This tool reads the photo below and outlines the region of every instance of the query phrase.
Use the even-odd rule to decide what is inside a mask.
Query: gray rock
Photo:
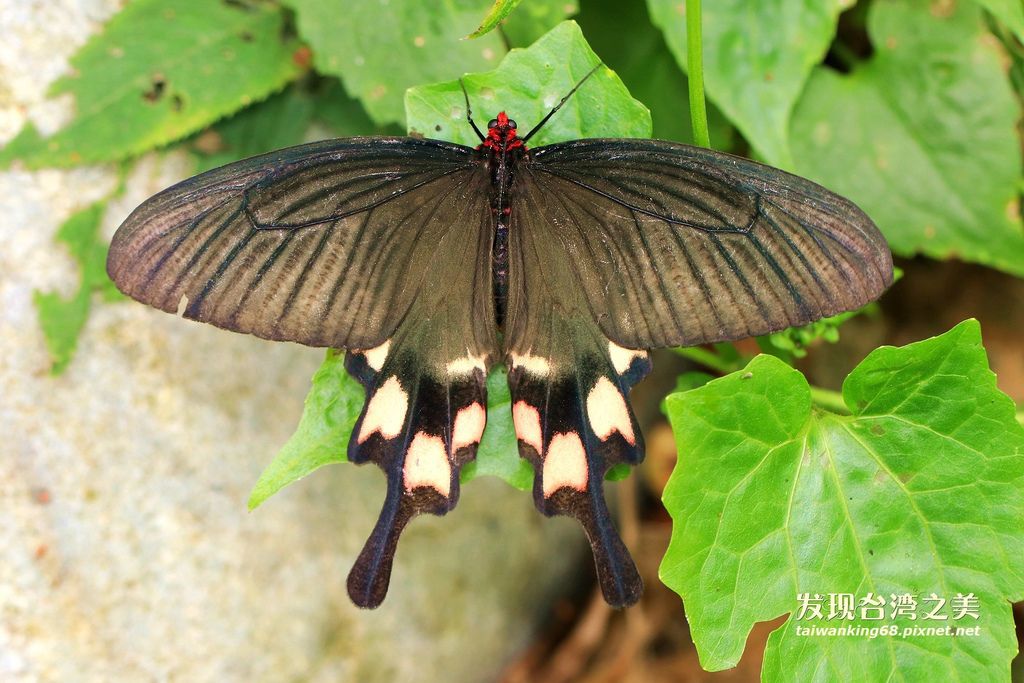
[[[62,220],[112,190],[117,177],[110,168],[0,173],[0,436],[0,681],[281,681],[489,681],[529,639],[557,588],[577,579],[583,535],[572,522],[540,518],[529,498],[494,480],[482,480],[466,486],[459,507],[446,518],[420,518],[410,526],[399,549],[389,597],[377,612],[358,611],[345,596],[345,575],[375,520],[383,495],[383,477],[374,467],[330,466],[293,485],[250,514],[244,506],[252,484],[297,423],[310,378],[323,351],[227,333],[130,303],[96,304],[81,338],[77,356],[62,377],[48,376],[49,361],[32,302],[32,290],[75,291],[77,267],[53,237]],[[119,3],[62,1],[17,4],[0,12],[0,139],[8,139],[29,115],[39,121],[63,116],[42,101],[47,80],[59,75],[71,53]],[[188,172],[184,157],[148,157],[133,170],[125,196],[108,210],[104,227],[107,236],[135,204]]]

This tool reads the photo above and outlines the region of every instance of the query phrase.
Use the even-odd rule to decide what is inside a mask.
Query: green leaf
[[[502,26],[501,30],[511,47],[524,47],[531,44],[565,19],[576,14],[579,10],[577,0],[532,0],[519,6],[516,11],[507,18]]]
[[[479,476],[497,476],[519,490],[530,490],[533,484],[534,474],[532,466],[528,461],[519,457],[517,437],[512,420],[511,398],[504,368],[499,366],[492,370],[487,380],[488,407],[486,428],[478,450],[477,458],[463,467],[460,478],[461,482],[465,483]]]
[[[208,170],[237,160],[301,143],[311,123],[314,111],[314,102],[310,96],[295,88],[290,88],[284,92],[249,107],[201,134],[191,141],[191,150],[197,157],[197,172]]]
[[[395,134],[400,135],[404,132],[399,126],[379,126],[374,124],[359,101],[351,97],[346,93],[339,80],[332,78],[325,78],[324,86],[314,94],[315,107],[314,114],[315,119],[329,126],[337,137],[383,134]]]
[[[759,155],[773,165],[788,167],[792,165],[789,143],[789,123],[792,110],[813,67],[823,59],[834,36],[838,15],[852,4],[852,0],[827,0],[823,2],[807,2],[803,0],[721,0],[703,5],[704,77],[708,96],[740,131]],[[647,0],[652,20],[664,32],[668,45],[680,65],[686,66],[686,34],[684,4],[681,0]]]
[[[491,31],[497,27],[500,22],[510,15],[515,8],[520,4],[521,0],[495,0],[488,13],[476,30],[466,36],[467,39],[475,39]]]
[[[585,4],[578,20],[584,34],[599,57],[620,76],[631,94],[650,108],[653,124],[652,136],[659,139],[674,140],[692,144],[693,138],[688,116],[689,106],[686,75],[682,72],[668,48],[661,32],[652,26],[643,2],[622,3],[617,0],[592,0]],[[712,106],[708,110],[710,131],[713,145],[719,149],[730,149],[735,136],[732,127],[718,109]]]
[[[880,226],[894,251],[904,255],[922,253],[939,258],[959,257],[1024,276],[1024,233],[1019,212],[1019,183],[1022,161],[1016,126],[1021,113],[1001,64],[999,46],[983,28],[978,8],[970,3],[944,3],[948,11],[936,14],[928,4],[905,0],[871,4],[868,25],[876,55],[846,77],[824,67],[816,70],[794,115],[792,139],[797,171],[855,200]]]
[[[852,670],[862,680],[1005,680],[1017,645],[1009,600],[1024,598],[1024,429],[1015,421],[1013,401],[999,391],[988,365],[977,322],[970,319],[941,336],[899,348],[877,348],[848,377],[842,390],[849,417],[812,409],[810,390],[802,375],[771,356],[758,356],[746,369],[667,400],[681,459],[665,491],[664,502],[674,521],[672,541],[661,566],[661,579],[682,596],[702,665],[710,671],[734,666],[754,623],[790,614],[788,621],[770,636],[762,670],[765,681],[844,679]],[[800,594],[825,596],[852,593],[858,602],[872,594],[886,599],[885,617],[877,621],[856,609],[852,620],[818,618],[800,612]],[[819,626],[896,627],[898,636],[805,635],[797,629]],[[905,626],[980,626],[980,635],[952,637],[902,634]],[[957,594],[977,596],[979,618],[953,619],[950,610]],[[918,601],[917,620],[890,614],[892,595],[910,594]],[[925,601],[932,593],[945,600],[946,622],[922,618],[935,606]]]
[[[520,131],[528,131],[548,113],[599,61],[587,43],[575,21],[565,21],[535,42],[530,48],[509,53],[497,69],[486,73],[466,75],[463,79],[478,125],[504,110],[517,121]],[[589,137],[648,137],[651,130],[650,114],[644,105],[632,98],[616,74],[607,68],[598,70],[545,125],[530,142],[535,147],[551,142]],[[480,142],[466,120],[465,99],[458,80],[410,89],[405,98],[410,132],[474,146]]]
[[[304,410],[297,429],[260,476],[250,495],[248,507],[253,510],[282,488],[322,466],[347,460],[347,447],[354,423],[362,409],[365,393],[361,384],[345,372],[343,351],[328,350],[325,360],[312,379],[312,387],[306,398]]]
[[[106,201],[100,201],[72,215],[58,230],[56,240],[65,244],[80,269],[80,283],[76,293],[67,299],[55,292],[34,292],[33,299],[47,346],[52,358],[51,374],[60,375],[68,366],[77,346],[78,339],[88,317],[93,294],[100,294],[105,300],[112,301],[123,298],[106,274],[105,264],[107,251],[107,244],[98,238],[99,225],[106,208]]]
[[[505,50],[499,35],[492,33],[474,41],[462,40],[476,25],[490,3],[485,0],[451,0],[447,2],[423,2],[419,0],[391,0],[387,3],[371,2],[348,3],[341,9],[335,0],[285,0],[286,4],[295,9],[298,31],[313,49],[313,63],[319,72],[340,77],[347,91],[361,101],[370,117],[378,124],[403,123],[403,97],[406,89],[417,84],[451,78],[467,71],[489,68],[498,63]]]
[[[976,1],[1011,30],[1021,42],[1024,42],[1024,4],[1019,0],[978,0]]]
[[[74,97],[75,113],[72,122],[50,137],[42,138],[30,124],[0,152],[0,167],[18,158],[28,167],[65,166],[125,159],[184,137],[280,89],[301,72],[291,55],[297,43],[283,37],[282,11],[273,4],[216,2],[198,3],[185,0],[137,0],[119,13],[71,59],[73,74],[56,82],[51,92],[55,95],[69,93]]]

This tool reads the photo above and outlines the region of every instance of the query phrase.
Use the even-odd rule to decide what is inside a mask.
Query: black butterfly
[[[805,179],[735,156],[665,141],[630,139],[584,139],[528,149],[526,143],[584,81],[521,139],[515,122],[500,112],[484,133],[466,116],[482,142],[477,148],[413,137],[370,137],[322,141],[255,157],[198,175],[150,198],[131,214],[114,236],[107,265],[110,276],[125,294],[163,310],[263,338],[348,349],[346,368],[365,385],[367,399],[347,448],[351,462],[375,462],[386,473],[388,488],[381,516],[348,578],[349,595],[358,606],[377,607],[386,595],[399,534],[418,513],[445,514],[458,502],[460,468],[475,457],[486,419],[485,377],[492,364],[506,364],[520,454],[535,467],[534,501],[542,514],[568,514],[580,521],[591,543],[604,596],[612,606],[632,605],[641,595],[642,581],[610,518],[601,488],[607,470],[620,463],[638,464],[643,456],[642,436],[625,397],[651,368],[645,349],[723,341],[759,335],[859,307],[878,296],[892,281],[892,262],[886,242],[870,219],[852,203]]]

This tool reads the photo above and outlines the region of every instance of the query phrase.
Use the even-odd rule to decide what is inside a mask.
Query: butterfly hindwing
[[[348,459],[355,463],[374,462],[386,473],[387,493],[378,522],[348,577],[348,591],[356,605],[375,608],[386,597],[392,563],[401,531],[412,517],[421,513],[444,515],[458,503],[460,468],[474,458],[486,423],[486,356],[477,356],[465,349],[462,356],[439,362],[420,346],[421,334],[386,341],[381,347],[364,351],[350,351],[345,362],[349,372],[363,383],[368,397],[348,445]],[[416,332],[432,333],[429,323]]]

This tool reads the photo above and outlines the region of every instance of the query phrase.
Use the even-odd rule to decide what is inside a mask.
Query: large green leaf
[[[599,60],[590,49],[575,22],[563,22],[529,48],[509,53],[496,70],[485,74],[469,74],[464,80],[479,117],[490,118],[498,105],[516,114],[524,131],[530,121],[539,121]],[[331,352],[313,379],[304,414],[295,433],[264,472],[251,495],[250,507],[255,507],[279,489],[323,465],[346,460],[347,441],[363,403],[364,389],[345,373],[342,356]],[[650,133],[650,115],[644,106],[631,98],[619,79],[607,69],[600,69],[543,128],[544,138],[549,141],[599,136],[644,136]],[[479,475],[498,476],[516,488],[525,489],[532,485],[532,467],[520,459],[511,418],[510,399],[504,371],[497,367],[488,379],[488,422],[475,462],[463,469],[463,482]],[[471,144],[479,143],[465,119],[464,97],[457,81],[411,89],[407,97],[410,130],[428,131],[433,137]]]
[[[791,112],[813,67],[822,60],[834,36],[838,16],[842,10],[852,5],[852,0],[827,0],[812,2],[805,0],[720,0],[703,5],[704,78],[708,96],[741,132],[760,156],[776,166],[790,167],[789,124]],[[652,19],[663,31],[669,46],[681,65],[686,66],[687,52],[684,4],[681,0],[647,0]]]
[[[74,97],[75,114],[70,123],[52,136],[44,139],[30,124],[0,152],[0,166],[18,158],[29,167],[66,166],[127,158],[186,136],[278,90],[302,71],[291,57],[297,43],[283,36],[282,12],[275,5],[263,3],[193,2],[186,0],[137,0],[113,17],[102,32],[91,39],[70,61],[74,72],[53,85],[53,95],[68,93]]]
[[[463,79],[479,127],[502,110],[515,119],[524,134],[538,122],[600,61],[586,42],[578,25],[571,20],[560,24],[535,42],[530,48],[509,53],[497,69],[486,73],[466,75]],[[650,113],[644,105],[632,98],[616,74],[607,68],[600,68],[545,125],[529,143],[533,146],[559,141],[590,137],[648,137],[651,131]],[[410,132],[475,146],[479,141],[466,120],[465,98],[458,80],[410,89],[406,96],[406,109]]]
[[[467,71],[485,69],[497,64],[505,51],[499,35],[493,32],[475,40],[463,40],[477,25],[490,6],[488,0],[450,0],[446,2],[423,2],[419,0],[391,0],[387,2],[366,2],[346,3],[342,9],[335,0],[285,0],[295,11],[299,33],[312,46],[314,66],[321,72],[341,77],[347,91],[361,101],[370,117],[379,124],[403,123],[403,98],[405,90],[414,85],[451,78]]]
[[[752,624],[790,613],[787,622],[770,636],[763,667],[764,680],[841,680],[854,674],[858,680],[1002,680],[1017,647],[1009,601],[1024,598],[1024,429],[1015,420],[1013,402],[998,390],[983,349],[977,321],[966,321],[942,336],[899,348],[883,347],[870,354],[846,379],[842,395],[851,415],[839,415],[812,408],[810,390],[804,377],[772,356],[758,356],[745,369],[686,393],[670,395],[667,404],[681,459],[665,491],[664,502],[674,521],[672,540],[660,570],[664,582],[682,595],[703,667],[715,670],[736,664]],[[896,636],[806,634],[801,628],[836,627],[895,627]],[[829,594],[852,594],[856,601],[852,618],[827,619]],[[904,627],[980,627],[977,635],[944,636],[904,635]],[[893,597],[908,594],[917,601],[915,621],[903,615],[891,618]],[[957,595],[977,597],[978,618],[955,615]],[[886,600],[882,620],[860,610],[868,596]],[[927,600],[933,594],[945,601],[946,621],[925,618],[937,604]],[[823,597],[823,617],[801,610]]]
[[[792,138],[797,171],[857,201],[880,225],[894,251],[907,255],[920,252],[939,258],[957,257],[995,266],[1016,274],[1024,274],[1024,234],[1018,209],[1021,151],[1016,125],[1021,113],[1008,82],[997,43],[984,30],[977,7],[969,3],[949,3],[947,12],[937,13],[915,0],[891,0],[873,5],[868,24],[876,55],[846,77],[824,67],[817,69],[795,113]]]

